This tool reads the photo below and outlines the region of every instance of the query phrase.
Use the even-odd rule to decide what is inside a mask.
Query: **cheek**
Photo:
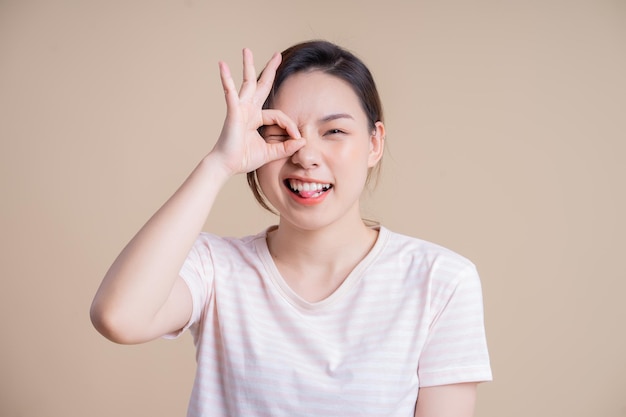
[[[335,162],[340,161],[345,162],[350,161],[351,164],[363,163],[367,164],[368,154],[368,148],[361,143],[354,143],[361,140],[358,138],[349,138],[347,142],[339,142],[331,143],[325,150],[326,156]]]
[[[269,162],[256,170],[257,175],[258,183],[261,189],[266,196],[272,193],[272,188],[277,182],[279,168],[276,163]]]
[[[364,146],[349,146],[342,149],[334,153],[337,161],[341,161],[343,166],[346,161],[350,161],[351,170],[356,173],[357,172],[366,171],[370,168],[370,164],[369,149]]]

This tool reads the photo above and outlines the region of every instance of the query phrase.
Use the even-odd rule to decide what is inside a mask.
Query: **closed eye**
[[[275,125],[270,126],[263,126],[260,131],[262,137],[267,141],[284,141],[289,138],[289,134],[283,129]]]
[[[287,140],[290,136],[287,134],[270,134],[268,135],[264,135],[264,139],[267,141],[282,141],[280,142]]]

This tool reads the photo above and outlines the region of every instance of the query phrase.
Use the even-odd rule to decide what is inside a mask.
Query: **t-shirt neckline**
[[[354,288],[362,278],[367,269],[378,257],[387,243],[391,232],[383,226],[377,225],[372,227],[378,231],[378,235],[374,244],[370,250],[366,255],[355,267],[337,289],[327,297],[319,301],[314,302],[310,302],[306,300],[299,295],[290,287],[281,274],[271,255],[267,243],[267,234],[277,226],[273,226],[269,227],[258,235],[255,241],[257,251],[268,273],[269,280],[285,300],[296,307],[308,311],[324,309],[341,299]]]

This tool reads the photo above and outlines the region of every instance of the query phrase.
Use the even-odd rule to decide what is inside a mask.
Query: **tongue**
[[[300,191],[299,194],[301,197],[306,198],[310,198],[316,194],[317,194],[321,191],[316,190],[314,191]]]

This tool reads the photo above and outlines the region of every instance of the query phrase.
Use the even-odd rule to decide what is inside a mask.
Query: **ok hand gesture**
[[[212,152],[219,156],[225,167],[230,174],[244,173],[252,171],[271,161],[291,156],[305,144],[295,123],[285,114],[281,111],[273,109],[262,109],[263,104],[268,96],[273,84],[276,71],[281,61],[281,55],[277,53],[271,58],[257,81],[252,52],[248,49],[243,49],[243,83],[238,93],[228,67],[223,61],[219,63],[221,80],[225,94],[227,109],[227,113],[221,134]],[[286,131],[290,138],[282,142],[267,143],[259,133],[257,129],[264,125],[278,125]]]

